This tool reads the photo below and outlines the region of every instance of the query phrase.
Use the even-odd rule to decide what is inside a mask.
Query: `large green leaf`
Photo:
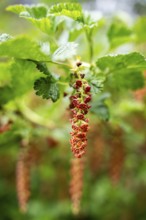
[[[45,55],[41,49],[41,45],[40,45],[36,42],[27,37],[23,36],[18,36],[20,37],[12,38],[11,40],[11,38],[6,41],[1,42],[0,45],[0,56],[7,57],[12,57],[22,59],[30,59],[40,61],[48,61],[50,60],[49,56]]]
[[[52,14],[59,16],[63,15],[66,16],[67,16],[77,21],[83,21],[82,7],[79,4],[75,3],[59,3],[55,5],[54,5],[51,7],[49,12]]]
[[[105,56],[97,60],[96,65],[103,71],[108,72],[106,73],[113,72],[117,72],[127,70],[137,70],[137,71],[141,70],[145,70],[146,68],[146,61],[144,57],[144,56],[137,52],[133,52],[133,53],[126,54],[114,55],[113,56],[111,55]]]
[[[118,55],[114,56],[106,56],[98,59],[97,63],[96,63],[100,70],[104,72],[104,74],[107,74],[108,78],[108,83],[110,87],[112,87],[120,89],[128,89],[135,90],[144,86],[144,78],[142,73],[143,72],[141,71],[146,69],[146,61],[144,57],[140,54],[135,52],[134,53]]]
[[[10,66],[9,64],[9,68],[8,70],[11,76],[11,79],[9,84],[5,86],[0,88],[0,105],[7,103],[7,102],[12,100],[15,98],[20,96],[24,94],[30,90],[34,88],[33,87],[34,82],[38,76],[36,73],[36,65],[33,63],[29,61],[19,60],[12,62]],[[5,74],[4,71],[3,74]]]

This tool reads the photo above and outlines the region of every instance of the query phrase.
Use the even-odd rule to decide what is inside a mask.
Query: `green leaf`
[[[60,16],[62,15],[67,16],[77,21],[83,21],[82,8],[79,4],[75,3],[59,3],[55,5],[53,5],[50,9],[50,13],[56,15],[56,16]]]
[[[20,4],[21,5],[15,5],[9,6],[5,9],[8,11],[10,11],[14,13],[18,14],[24,11],[25,11],[25,6]]]
[[[76,55],[76,49],[78,45],[79,44],[77,44],[73,42],[69,42],[61,46],[53,53],[52,58],[54,61],[63,61],[72,57],[75,55]]]
[[[130,42],[134,40],[134,38],[132,30],[128,27],[126,23],[120,19],[116,17],[113,21],[108,31],[107,35],[109,40],[110,46],[112,49],[125,43],[126,43]]]
[[[121,74],[113,74],[113,75],[110,79],[108,83],[109,84],[110,84],[112,88],[115,88],[119,90],[127,89],[136,90],[141,88],[144,87],[144,77],[142,73],[138,71],[138,72],[133,71],[131,72],[124,70],[126,71],[119,73]]]
[[[106,74],[108,74],[108,83],[110,87],[112,87],[120,89],[128,89],[135,90],[144,86],[144,79],[143,75],[141,71],[146,69],[146,61],[144,57],[140,54],[136,52],[128,54],[125,55],[109,56],[107,56],[103,57],[98,59],[97,63],[96,63],[99,68]]]
[[[143,17],[138,17],[138,18],[135,23],[134,27],[134,31],[136,35],[136,41],[138,42],[142,42],[140,43],[146,42],[146,33],[145,29],[146,25],[146,16],[141,16]]]
[[[110,94],[108,93],[103,93],[103,94],[99,96],[99,95],[94,97],[91,104],[92,107],[91,107],[90,111],[96,115],[101,119],[106,121],[109,120],[110,115],[109,113],[109,109],[105,102],[110,96]]]
[[[26,19],[32,23],[43,32],[47,33],[49,34],[53,24],[50,22],[52,22],[50,18],[47,16],[48,10],[48,8],[46,6],[42,5],[33,5],[31,6],[27,5],[22,7],[22,5],[15,5],[13,6],[9,6],[7,9],[7,11],[9,11],[13,12],[17,14],[21,17]]]
[[[136,71],[145,70],[146,68],[146,61],[144,57],[144,56],[139,53],[135,52],[127,54],[113,55],[113,56],[111,55],[105,56],[97,60],[96,64],[101,70],[106,72],[107,73],[116,72],[120,72],[126,70],[138,70]]]
[[[59,96],[59,88],[56,82],[53,77],[49,77],[51,76],[45,78],[43,77],[42,77],[35,81],[34,88],[36,91],[36,95],[42,96],[44,98],[42,99],[47,99],[51,98],[53,102],[56,102],[58,100]]]
[[[25,13],[24,14],[26,13],[26,16],[31,17],[36,19],[40,19],[46,17],[48,12],[48,8],[44,5],[29,5],[31,6],[27,5],[11,5],[13,6],[8,6],[6,10],[12,12],[13,12],[19,15],[19,14],[23,13],[21,14]]]
[[[0,87],[1,87],[10,83],[11,78],[10,69],[10,64],[8,63],[0,63]]]
[[[79,23],[75,22],[71,24],[69,35],[69,40],[72,41],[76,40],[78,36],[79,36],[84,33],[85,33],[85,31],[89,32],[95,30],[96,32],[104,26],[105,22],[103,18],[99,18],[93,19],[92,20],[91,15],[88,15],[88,17],[86,12],[86,17],[87,15],[88,19],[84,17],[84,19],[83,23]]]
[[[45,60],[43,61],[48,61],[50,60],[49,56],[48,56],[42,52],[41,47],[38,43],[34,41],[27,37],[23,36],[18,36],[20,37],[10,39],[6,41],[0,43],[0,56],[12,57],[22,59],[30,59],[40,61]]]
[[[17,61],[12,62],[10,66],[9,67],[9,72],[11,76],[10,82],[9,84],[5,86],[0,88],[0,105],[7,103],[7,102],[12,100],[17,97],[21,96],[33,88],[34,81],[35,81],[38,76],[36,73],[36,65],[33,63],[29,61],[19,60],[15,60]]]
[[[51,75],[51,74],[48,69],[46,64],[44,63],[39,62],[35,62],[37,66],[36,66],[39,71],[46,75]]]

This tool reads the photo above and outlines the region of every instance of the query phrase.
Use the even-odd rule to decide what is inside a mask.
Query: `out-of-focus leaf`
[[[145,70],[146,68],[146,61],[144,57],[144,56],[137,52],[133,52],[133,53],[126,54],[114,55],[113,56],[111,55],[105,56],[97,60],[96,64],[101,70],[106,72],[107,73],[114,72],[118,72],[126,70],[135,71]]]
[[[48,9],[47,8],[45,5],[29,5],[31,6],[27,5],[11,5],[13,6],[8,6],[7,9],[7,11],[10,11],[15,13],[18,14],[26,12],[26,15],[29,17],[36,18],[34,19],[39,19],[47,16]]]
[[[146,33],[145,29],[146,25],[146,16],[141,16],[143,17],[138,17],[138,18],[135,23],[134,27],[134,31],[136,35],[136,41],[140,43],[141,41],[141,43],[146,42]]]
[[[12,57],[22,59],[30,59],[40,61],[45,60],[43,61],[48,61],[50,60],[49,56],[48,56],[42,52],[41,47],[38,43],[34,41],[27,37],[23,36],[20,36],[15,38],[9,39],[6,41],[0,43],[0,56],[7,57]]]
[[[127,89],[136,90],[141,88],[144,87],[144,78],[142,72],[136,71],[125,71],[127,70],[124,71],[116,74],[116,73],[111,76],[109,82],[107,83],[111,85],[110,86],[119,90]]]
[[[52,26],[50,18],[47,16],[48,10],[48,8],[46,6],[42,5],[34,5],[30,6],[28,5],[24,6],[20,5],[12,5],[14,6],[9,6],[7,9],[7,11],[9,11],[13,12],[17,14],[21,17],[26,19],[33,23],[36,27],[40,29],[41,31],[49,34]]]
[[[27,61],[19,60],[15,60],[9,67],[9,72],[11,76],[11,79],[9,84],[5,86],[0,88],[0,105],[7,103],[9,101],[13,100],[13,99],[22,95],[29,91],[29,90],[33,89],[33,86],[34,82],[38,76],[36,73],[36,67],[34,63]]]
[[[10,63],[6,63],[8,62],[4,63],[0,63],[0,86],[2,86],[6,85],[10,82],[11,78],[10,69],[9,70]]]
[[[99,95],[93,98],[91,106],[92,106],[91,108],[91,112],[98,116],[101,119],[106,121],[109,120],[110,115],[109,113],[109,109],[106,103],[105,104],[106,98],[107,100],[110,96],[110,94],[108,93],[104,93],[101,95]]]
[[[125,43],[132,42],[134,40],[134,36],[132,31],[125,22],[118,18],[115,18],[112,23],[108,31],[107,35],[109,40],[110,45],[110,49],[111,47],[112,49]]]
[[[99,68],[105,73],[109,75],[110,74],[111,74],[109,78],[108,76],[109,81],[109,85],[110,83],[112,88],[113,87],[120,89],[128,89],[135,90],[144,86],[144,78],[141,71],[146,69],[146,61],[144,57],[140,54],[135,52],[133,53],[114,56],[106,56],[98,59],[97,63],[96,63]]]

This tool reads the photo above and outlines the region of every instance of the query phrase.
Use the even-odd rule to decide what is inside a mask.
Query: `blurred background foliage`
[[[132,92],[122,91],[118,88],[108,86],[110,91],[105,91],[98,101],[98,113],[90,115],[90,124],[91,128],[89,133],[88,150],[86,158],[83,195],[81,212],[79,216],[72,216],[69,194],[70,166],[71,156],[69,142],[69,130],[70,130],[68,106],[68,98],[66,97],[54,104],[49,101],[45,101],[38,97],[32,92],[22,98],[9,103],[0,110],[1,131],[0,138],[0,219],[5,220],[21,220],[25,219],[36,220],[80,219],[113,220],[145,220],[146,218],[146,114],[146,90],[145,88]],[[144,27],[146,26],[146,1],[126,0],[118,1],[114,0],[106,1],[72,1],[24,0],[20,1],[6,0],[0,0],[0,29],[1,33],[8,33],[12,35],[25,34],[29,35],[33,38],[38,39],[47,40],[47,36],[41,33],[28,22],[5,10],[8,5],[19,3],[26,4],[45,3],[49,5],[60,2],[80,2],[85,9],[99,10],[99,17],[104,16],[106,25],[98,31],[94,39],[95,42],[94,51],[95,56],[99,57],[110,52],[114,54],[135,51],[139,51],[146,55],[146,32]],[[32,156],[31,197],[28,207],[28,211],[25,215],[19,211],[16,190],[16,164],[20,149],[24,141],[29,141],[29,148]],[[79,35],[77,41],[80,46],[80,54],[85,61],[88,56],[88,48],[84,35]],[[131,27],[134,23],[134,30],[138,37],[136,43],[133,43],[133,31]],[[108,114],[110,114],[110,118],[109,122],[99,120]],[[71,41],[77,38],[77,32],[70,34]],[[104,103],[105,99],[110,110],[106,109]],[[112,94],[112,99],[108,98],[111,96],[110,90]],[[2,67],[0,73],[1,80]]]

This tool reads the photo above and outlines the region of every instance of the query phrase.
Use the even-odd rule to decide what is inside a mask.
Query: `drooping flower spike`
[[[73,85],[74,91],[73,95],[70,98],[70,108],[72,112],[72,117],[71,121],[72,127],[71,137],[70,141],[71,145],[71,149],[73,153],[76,158],[81,158],[85,153],[85,149],[87,145],[87,132],[89,128],[89,124],[88,123],[89,121],[86,115],[91,106],[88,104],[91,100],[91,88],[85,78],[85,74],[81,73],[80,69],[79,67],[83,64],[80,62],[76,62],[77,68],[73,75],[74,75],[74,81]]]

